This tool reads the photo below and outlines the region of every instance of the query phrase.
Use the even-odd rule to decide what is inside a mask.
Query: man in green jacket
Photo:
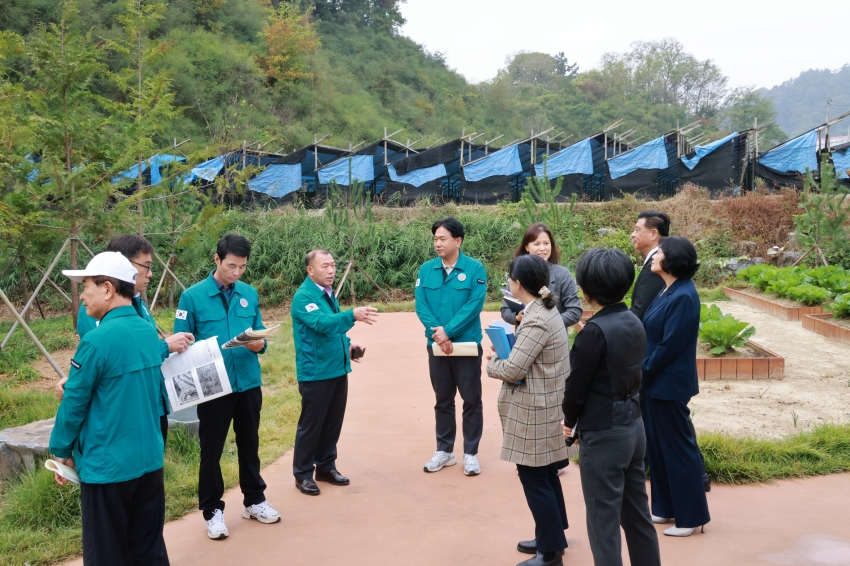
[[[84,270],[62,271],[68,277],[85,285],[82,294],[88,314],[101,322],[82,339],[71,362],[69,376],[51,435],[49,449],[57,461],[77,470],[81,483],[83,559],[86,565],[136,564],[169,565],[163,534],[165,502],[163,476],[163,443],[157,420],[161,404],[160,383],[162,379],[158,337],[154,328],[138,316],[132,304],[137,271],[125,257],[115,252],[104,252],[94,257]],[[56,474],[56,482],[63,485],[68,481]]]
[[[118,235],[110,241],[106,251],[121,253],[139,271],[136,279],[132,304],[137,314],[156,329],[156,324],[148,309],[144,298],[153,273],[153,247],[149,241],[143,237],[135,234]],[[160,354],[163,361],[173,352],[183,352],[195,339],[190,333],[178,332],[159,341]],[[77,320],[77,332],[81,339],[90,331],[98,327],[99,321],[86,313],[85,303],[81,302]],[[159,414],[159,421],[164,443],[167,441],[169,407],[167,393],[162,379],[161,395],[162,399]],[[66,379],[57,384],[57,395],[61,400]]]
[[[307,277],[294,296],[291,309],[295,349],[298,387],[302,397],[302,407],[296,434],[293,463],[293,471],[298,489],[306,495],[319,495],[320,491],[315,481],[323,481],[335,485],[348,485],[351,481],[336,470],[337,444],[341,431],[347,399],[348,383],[347,376],[351,370],[350,361],[359,362],[364,348],[351,343],[346,334],[358,320],[370,325],[377,321],[377,308],[363,307],[342,311],[332,289],[336,273],[336,264],[328,251],[316,249],[308,253],[305,259]]]
[[[463,401],[464,474],[470,476],[480,475],[480,465],[477,456],[478,448],[483,428],[482,388],[481,381],[482,351],[481,347],[482,333],[480,314],[483,308],[487,286],[486,271],[481,263],[463,254],[460,249],[464,236],[464,229],[461,223],[452,217],[433,223],[434,246],[437,257],[421,265],[415,285],[416,312],[425,329],[427,339],[430,377],[436,397],[435,407],[437,448],[432,458],[424,466],[425,472],[435,472],[457,463],[453,453],[456,434],[455,398],[458,391]],[[478,345],[477,356],[453,356],[453,343],[473,342]],[[446,356],[435,356],[433,349],[435,345]]]
[[[281,517],[267,502],[264,493],[266,485],[260,474],[259,443],[258,434],[262,402],[261,371],[258,355],[266,352],[265,340],[258,340],[241,347],[223,350],[222,355],[233,393],[200,404],[196,407],[199,421],[200,463],[198,491],[199,505],[207,524],[209,539],[223,539],[229,535],[224,519],[224,484],[220,466],[220,460],[231,422],[236,436],[239,466],[239,481],[243,496],[242,518],[257,520],[262,523],[277,523]],[[190,332],[198,341],[216,336],[219,346],[249,328],[256,330],[264,329],[257,291],[246,283],[239,281],[246,268],[252,250],[249,241],[238,234],[228,234],[219,240],[214,258],[216,267],[206,279],[192,286],[181,295],[175,317],[175,331]]]

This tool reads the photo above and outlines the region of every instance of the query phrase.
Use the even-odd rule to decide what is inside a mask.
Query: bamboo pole
[[[16,323],[21,325],[30,338],[34,343],[40,352],[57,373],[61,379],[65,379],[67,377],[52,357],[17,311],[2,289],[0,289],[0,300],[9,308],[16,320]]]

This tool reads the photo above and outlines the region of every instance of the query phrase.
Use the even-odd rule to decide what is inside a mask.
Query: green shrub
[[[755,328],[748,323],[739,320],[731,315],[724,315],[716,305],[711,306],[701,305],[699,332],[699,341],[711,345],[710,354],[715,355],[721,355],[731,348],[744,346],[755,333]]]
[[[845,318],[850,317],[850,293],[844,293],[836,296],[834,302],[830,305],[824,307],[826,311],[831,311],[833,314],[833,318]]]

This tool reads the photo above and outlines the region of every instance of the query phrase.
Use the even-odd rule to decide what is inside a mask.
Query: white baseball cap
[[[73,281],[82,282],[85,277],[105,276],[114,278],[129,283],[135,284],[138,272],[128,259],[119,252],[104,252],[95,256],[88,264],[84,270],[63,270],[61,273]]]

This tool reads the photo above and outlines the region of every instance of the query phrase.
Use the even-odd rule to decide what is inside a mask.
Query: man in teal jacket
[[[463,254],[460,249],[464,236],[464,229],[461,223],[452,217],[433,223],[434,247],[438,257],[421,265],[415,285],[416,312],[425,329],[427,339],[430,377],[436,397],[435,407],[437,448],[432,458],[424,466],[425,472],[434,472],[457,463],[453,453],[456,434],[455,397],[459,391],[463,402],[464,474],[470,476],[479,475],[480,469],[477,454],[483,427],[481,372],[482,359],[482,328],[480,317],[486,294],[487,282],[485,269],[481,263]],[[478,356],[453,356],[453,343],[473,342],[478,345]],[[435,356],[433,349],[435,345],[446,356]]]
[[[324,250],[312,250],[305,258],[307,277],[294,296],[291,309],[296,359],[298,387],[302,397],[302,408],[295,439],[293,470],[297,486],[305,495],[319,495],[320,491],[315,481],[323,481],[335,485],[348,485],[351,481],[336,470],[337,444],[341,431],[347,399],[348,382],[347,377],[351,370],[350,361],[359,362],[364,350],[349,340],[346,334],[358,320],[370,325],[377,321],[377,310],[371,307],[363,307],[342,311],[332,289],[336,273],[336,265],[330,253]]]
[[[94,257],[84,270],[62,271],[67,277],[84,284],[82,296],[90,316],[102,322],[82,339],[71,362],[69,376],[51,435],[49,449],[57,461],[77,470],[81,483],[83,558],[85,564],[169,564],[163,536],[165,502],[163,476],[163,443],[157,420],[160,404],[161,360],[156,330],[138,316],[132,305],[137,271],[125,257],[115,252],[105,252]],[[56,481],[63,486],[68,481],[56,474]]]
[[[153,247],[149,241],[143,237],[135,234],[118,235],[110,241],[106,251],[121,253],[139,271],[136,279],[132,304],[137,314],[156,329],[156,324],[148,309],[144,298],[153,273]],[[163,362],[173,352],[182,352],[195,340],[191,333],[179,332],[159,341],[159,351]],[[98,326],[99,321],[86,313],[85,303],[81,302],[77,320],[77,332],[81,339],[89,332]],[[162,400],[159,413],[159,420],[164,444],[167,440],[169,405],[163,379],[161,382],[161,396]],[[57,396],[62,399],[62,389],[66,380],[61,380],[57,387]]]
[[[224,519],[224,484],[220,466],[220,459],[232,420],[238,454],[240,487],[243,494],[242,518],[258,520],[262,523],[277,523],[281,517],[267,502],[264,493],[266,485],[260,474],[259,443],[258,434],[262,402],[261,371],[258,355],[266,352],[265,340],[257,340],[244,346],[221,351],[233,393],[197,405],[201,456],[198,488],[199,506],[207,523],[208,535],[210,539],[223,539],[229,535]],[[251,251],[249,240],[237,234],[228,234],[220,239],[214,259],[216,267],[206,279],[192,286],[181,295],[175,317],[175,331],[190,332],[198,341],[217,336],[219,346],[249,328],[256,330],[265,328],[262,322],[257,291],[249,285],[239,280],[246,268]]]

